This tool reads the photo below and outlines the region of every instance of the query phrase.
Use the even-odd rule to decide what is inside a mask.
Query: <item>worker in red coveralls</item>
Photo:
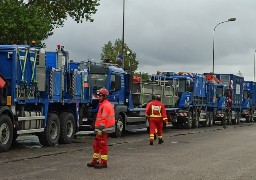
[[[98,92],[99,99],[100,103],[98,112],[96,117],[95,126],[96,138],[94,139],[93,146],[94,151],[93,156],[92,162],[88,163],[87,166],[90,167],[94,167],[98,169],[103,168],[107,168],[108,150],[108,135],[109,133],[113,133],[115,130],[115,115],[113,106],[107,99],[107,98],[109,94],[108,90],[104,88],[101,88]],[[101,161],[99,161],[99,158],[101,158]]]
[[[158,144],[162,144],[164,142],[162,137],[163,131],[162,132],[163,126],[163,119],[168,125],[168,121],[165,108],[163,103],[162,102],[161,104],[160,97],[157,98],[154,94],[152,97],[152,101],[148,103],[148,104],[146,108],[146,115],[149,119],[150,137],[150,145],[153,145],[155,129],[157,129],[158,140]]]

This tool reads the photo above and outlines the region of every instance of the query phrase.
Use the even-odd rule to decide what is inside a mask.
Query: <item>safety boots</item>
[[[150,141],[150,145],[153,145],[153,141]]]
[[[164,142],[163,139],[159,139],[158,142],[158,144],[162,144]]]
[[[94,166],[97,170],[98,169],[107,168],[107,163],[99,163]]]
[[[93,162],[93,161],[87,164],[88,167],[94,167],[98,164],[100,163],[96,162]]]

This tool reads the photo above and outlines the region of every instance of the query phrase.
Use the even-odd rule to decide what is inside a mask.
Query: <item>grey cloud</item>
[[[139,68],[142,71],[153,72],[157,66],[165,70],[185,71],[198,72],[208,72],[212,70],[212,55],[213,29],[219,22],[224,21],[231,17],[237,17],[236,21],[222,24],[218,26],[215,32],[215,71],[221,73],[236,73],[240,70],[248,80],[253,80],[253,67],[254,49],[256,49],[255,25],[256,13],[254,9],[256,5],[256,1],[252,0],[179,0],[126,0],[125,17],[125,43],[135,52],[140,63]],[[95,21],[93,23],[85,22],[82,24],[77,24],[69,19],[63,28],[56,29],[54,35],[45,41],[49,49],[55,48],[55,44],[62,43],[71,53],[72,58],[78,61],[90,58],[98,60],[103,46],[109,41],[113,42],[118,38],[122,38],[122,0],[112,0],[102,1],[98,11],[94,17]]]

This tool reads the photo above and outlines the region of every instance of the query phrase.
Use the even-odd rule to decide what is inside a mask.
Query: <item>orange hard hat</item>
[[[108,90],[105,88],[101,88],[100,90],[99,88],[98,95],[104,95],[108,96],[109,94]]]

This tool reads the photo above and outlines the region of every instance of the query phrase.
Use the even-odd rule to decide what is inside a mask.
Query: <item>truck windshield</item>
[[[216,87],[216,98],[220,98],[223,97],[224,93],[223,95],[223,87]]]
[[[88,77],[88,81],[90,86],[93,87],[94,90],[97,90],[103,87],[106,87],[107,83],[107,75],[105,74],[90,74]]]
[[[186,79],[179,79],[179,84],[178,91],[179,93],[183,93],[186,92]]]
[[[250,98],[249,91],[244,90],[243,93],[243,98],[245,99]]]

